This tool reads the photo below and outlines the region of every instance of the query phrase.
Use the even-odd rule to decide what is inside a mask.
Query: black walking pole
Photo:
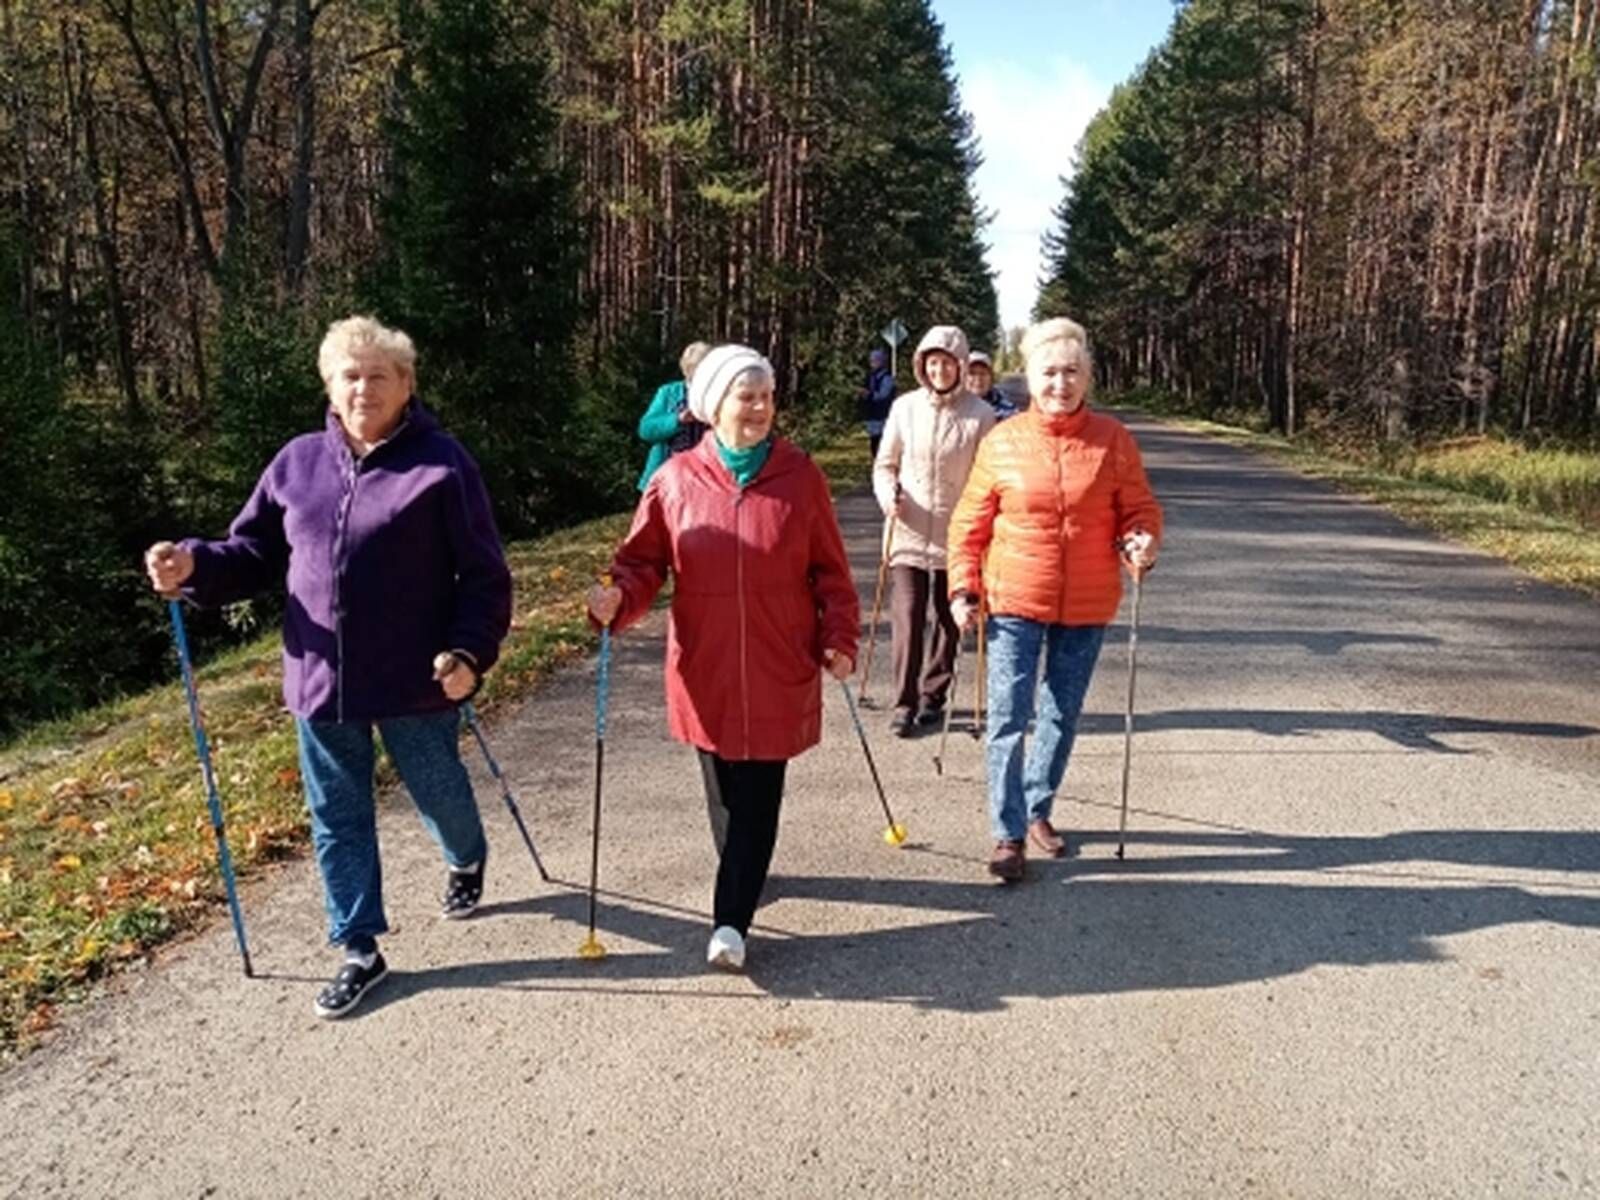
[[[600,960],[607,952],[595,936],[597,886],[600,837],[604,739],[608,696],[611,647],[611,631],[609,623],[601,628],[597,673],[596,698],[596,752],[595,785],[592,821],[591,863],[588,900],[588,935],[577,951],[579,957],[588,960]],[[610,586],[609,575],[604,582]]]
[[[936,775],[942,776],[944,758],[952,716],[955,708],[959,679],[959,666],[962,649],[961,640],[965,631],[958,631],[958,638],[951,665],[951,677],[947,693],[945,710],[937,751],[933,756]]]
[[[169,613],[187,699],[190,721],[207,795],[208,808],[217,846],[219,867],[224,883],[237,943],[246,977],[253,977],[253,973],[230,854],[225,834],[224,817],[216,785],[209,745],[201,718],[184,622],[179,600],[168,598]]]
[[[887,823],[882,835],[887,844],[898,847],[904,844],[908,835],[906,827],[894,820],[853,698],[845,681],[841,679],[838,683],[844,697],[869,768]]]
[[[1142,570],[1133,573],[1133,596],[1128,645],[1128,683],[1127,704],[1125,712],[1125,739],[1121,786],[1121,809],[1119,829],[1119,840],[1116,856],[1120,859],[1125,858],[1125,843],[1129,797],[1129,782],[1131,762],[1131,746],[1133,737],[1137,639],[1140,601],[1142,586]]]
[[[461,709],[466,722],[481,750],[489,771],[498,783],[504,800],[539,873],[541,880],[549,882],[550,878],[535,847],[507,781],[492,754],[479,724],[474,707],[470,701],[462,702]]]

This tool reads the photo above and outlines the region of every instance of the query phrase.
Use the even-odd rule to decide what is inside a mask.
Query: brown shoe
[[[1059,858],[1066,854],[1066,843],[1053,827],[1048,819],[1040,818],[1031,823],[1028,828],[1028,840],[1043,853],[1050,857]]]
[[[989,873],[1006,882],[1013,882],[1023,879],[1025,867],[1024,843],[1019,840],[1002,840],[997,842],[991,856],[988,867]]]

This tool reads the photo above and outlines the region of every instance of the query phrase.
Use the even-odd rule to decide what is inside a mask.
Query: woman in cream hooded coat
[[[874,466],[874,493],[893,530],[889,567],[893,582],[891,613],[895,699],[892,729],[899,736],[909,736],[914,722],[930,725],[940,719],[948,695],[959,636],[947,602],[946,547],[950,518],[970,472],[979,442],[997,420],[992,408],[965,388],[964,375],[970,349],[965,334],[956,326],[934,326],[925,333],[913,357],[913,371],[921,387],[898,397],[890,411]],[[936,617],[931,642],[924,648],[925,617],[931,600]]]

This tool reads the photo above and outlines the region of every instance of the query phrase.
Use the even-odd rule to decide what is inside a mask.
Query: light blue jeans
[[[992,616],[986,627],[988,666],[987,760],[991,835],[996,840],[1023,840],[1029,822],[1050,817],[1055,796],[1066,770],[1075,735],[1075,728],[1103,640],[1105,625],[1065,626],[1010,616]],[[1044,658],[1044,674],[1036,689],[1040,698],[1037,724],[1025,757],[1023,737],[1034,714],[1036,683],[1041,650]]]
[[[375,750],[369,721],[326,722],[296,718],[300,762],[317,861],[323,879],[330,943],[363,948],[388,929],[382,902],[382,883],[373,789]],[[425,825],[452,868],[482,862],[488,850],[471,783],[458,753],[459,712],[454,709],[441,713],[376,721],[383,742]]]

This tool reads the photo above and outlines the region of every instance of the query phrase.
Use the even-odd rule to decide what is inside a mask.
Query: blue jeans
[[[331,944],[363,946],[388,929],[384,913],[373,785],[375,755],[371,723],[296,720],[300,761],[316,857],[323,880]],[[451,867],[482,863],[488,849],[471,784],[458,752],[459,712],[454,709],[441,713],[376,721],[382,740],[422,819]]]
[[[1064,626],[1008,616],[992,616],[986,628],[988,664],[987,760],[991,833],[995,840],[1023,840],[1029,822],[1050,817],[1055,794],[1064,776],[1075,735],[1076,725],[1104,636],[1105,626]],[[1024,761],[1024,734],[1034,714],[1036,680],[1041,649],[1044,655],[1044,676],[1037,689],[1041,699],[1036,727]]]

